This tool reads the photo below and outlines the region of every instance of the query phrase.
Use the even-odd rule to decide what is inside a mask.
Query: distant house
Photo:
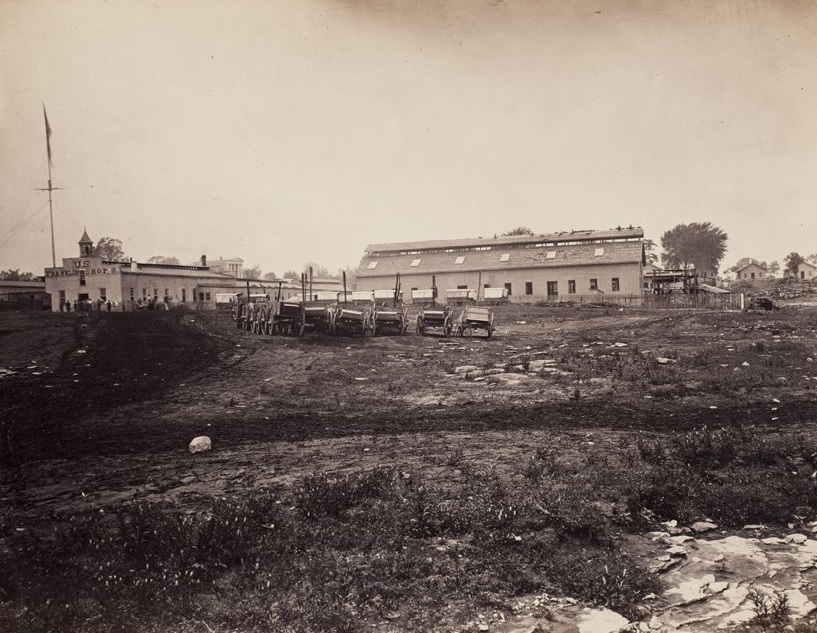
[[[764,266],[756,262],[751,262],[736,270],[736,280],[740,281],[743,280],[758,280],[770,278],[771,276],[766,266]]]
[[[785,270],[786,277],[795,277],[798,279],[805,281],[809,281],[817,279],[817,266],[806,261],[800,263],[796,271]]]
[[[244,260],[241,258],[237,257],[235,258],[227,259],[221,258],[217,260],[211,260],[208,264],[211,270],[227,275],[238,278],[242,277]]]

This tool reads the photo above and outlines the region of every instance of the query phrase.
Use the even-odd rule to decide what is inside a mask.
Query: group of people
[[[160,309],[169,310],[171,301],[170,297],[164,297],[163,301],[159,302],[157,297],[153,296],[154,297],[139,297],[136,302],[136,309],[141,310],[145,309],[150,310]]]
[[[96,301],[84,300],[77,299],[73,303],[69,300],[67,300],[63,303],[60,304],[60,312],[71,312],[72,308],[76,312],[88,312],[97,311],[95,312],[105,311],[110,312],[115,306],[115,304],[109,300],[100,298]]]

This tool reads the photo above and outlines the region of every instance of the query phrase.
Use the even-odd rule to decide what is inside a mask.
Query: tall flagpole
[[[51,247],[52,253],[52,267],[56,269],[55,244],[53,214],[53,210],[52,191],[59,189],[52,186],[52,175],[51,170],[52,164],[50,142],[51,131],[46,112],[44,103],[43,108],[46,135],[48,166],[48,185],[47,189],[39,189],[44,191],[48,191],[49,210],[50,218]]]

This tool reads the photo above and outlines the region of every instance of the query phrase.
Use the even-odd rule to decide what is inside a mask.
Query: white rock
[[[710,583],[707,588],[710,594],[717,594],[723,592],[729,587],[730,583],[727,581],[717,581],[719,582]]]
[[[699,521],[694,523],[690,526],[694,533],[702,533],[710,531],[716,529],[717,525],[713,523],[706,521]]]
[[[211,439],[207,436],[198,436],[191,441],[189,445],[189,449],[191,453],[196,453],[211,450],[212,446]]]
[[[472,365],[464,365],[455,368],[453,372],[458,374],[462,373],[466,373],[474,371],[479,369],[479,367]]]
[[[579,633],[617,633],[630,623],[628,620],[619,614],[608,609],[586,609],[577,623]]]
[[[797,533],[786,536],[786,543],[803,544],[808,540],[806,535]]]

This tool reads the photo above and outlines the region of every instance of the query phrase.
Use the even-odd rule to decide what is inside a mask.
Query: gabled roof
[[[759,268],[765,271],[768,270],[767,266],[762,265],[762,264],[755,261],[752,261],[737,269],[736,270],[738,273],[750,267],[754,267]]]
[[[603,231],[593,230],[565,231],[556,233],[485,238],[479,237],[475,238],[371,244],[364,249],[367,254],[376,253],[396,253],[412,251],[497,247],[513,245],[518,246],[541,244],[557,244],[561,242],[591,242],[601,240],[613,240],[638,239],[643,238],[644,232],[640,227],[628,227]]]
[[[434,274],[446,272],[470,272],[507,269],[552,268],[580,265],[598,265],[628,263],[640,265],[642,254],[641,242],[636,241],[562,245],[527,248],[509,248],[493,247],[489,250],[450,252],[425,252],[395,255],[391,254],[380,256],[370,254],[364,255],[356,273],[358,278],[392,276],[399,272],[404,275],[425,274]]]

